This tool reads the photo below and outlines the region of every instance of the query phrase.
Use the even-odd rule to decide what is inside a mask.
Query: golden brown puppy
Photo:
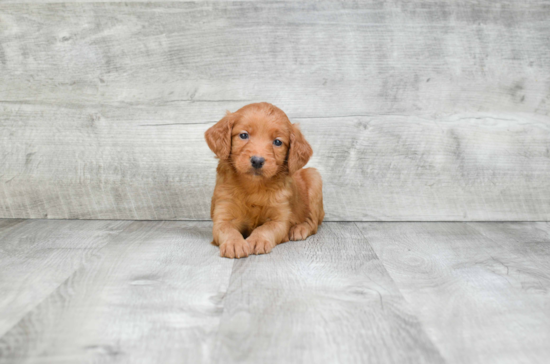
[[[247,105],[233,113],[227,112],[226,116],[206,131],[205,137],[209,147],[219,158],[216,183],[211,206],[211,216],[213,220],[213,244],[220,246],[220,255],[229,258],[239,258],[254,254],[269,253],[275,245],[291,240],[303,240],[316,232],[324,217],[322,194],[322,182],[320,174],[313,168],[302,169],[313,153],[309,144],[304,138],[297,125],[291,124],[285,113],[273,105],[264,102]]]

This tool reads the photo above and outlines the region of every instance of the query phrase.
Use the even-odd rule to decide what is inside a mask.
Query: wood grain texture
[[[219,258],[217,248],[209,244],[211,222],[0,220],[0,363],[180,363],[249,363],[337,362],[416,363],[545,363],[550,354],[547,343],[550,339],[550,223],[326,223],[309,240],[278,245],[271,254],[235,261]]]
[[[0,313],[0,337],[9,330],[29,312],[54,291],[86,261],[95,250],[99,249],[110,242],[114,235],[130,222],[96,221],[40,221],[0,220]]]
[[[423,327],[449,363],[546,363],[550,354],[550,316],[548,308],[550,303],[550,224],[538,223],[358,223],[358,225],[406,299],[418,315]]]
[[[416,2],[401,0],[366,3],[331,2],[115,3],[0,4],[0,218],[208,219],[209,203],[213,188],[215,163],[201,134],[225,113],[251,102],[269,101],[283,108],[293,121],[300,122],[316,153],[310,165],[321,169],[325,182],[327,220],[550,220],[550,79],[549,4],[538,1],[490,1]]]
[[[255,256],[236,261],[224,305],[224,314],[221,322],[216,350],[216,361],[223,363],[396,363],[442,363],[443,360],[408,307],[380,262],[357,228],[351,223],[325,223],[318,233],[305,241],[288,243],[277,246],[269,255]]]
[[[146,363],[191,363],[208,362],[214,337],[221,317],[221,301],[228,283],[233,261],[219,258],[217,249],[209,244],[210,223],[160,222],[125,222],[124,230],[118,233],[115,240],[97,251],[77,270],[0,339],[0,363],[105,362]],[[59,225],[57,221],[49,221],[50,226]],[[98,224],[86,220],[85,224]],[[35,288],[27,285],[26,290]],[[52,268],[44,267],[46,272]]]
[[[327,220],[499,220],[550,220],[550,121],[530,115],[511,115],[505,118],[488,115],[476,117],[455,114],[442,121],[431,118],[410,117],[398,115],[346,117],[321,119],[296,119],[316,152],[308,166],[317,167],[324,178],[324,200]],[[24,144],[6,143],[0,146],[6,157],[0,162],[3,172],[0,187],[0,214],[6,217],[115,219],[208,219],[215,177],[216,160],[204,141],[203,133],[212,123],[164,125],[159,120],[152,124],[138,124],[134,121],[115,121],[125,113],[127,118],[137,117],[131,109],[103,108],[102,116],[93,119],[89,111],[51,108],[48,118],[56,116],[57,129],[43,123],[44,108],[26,105],[3,120],[14,126],[19,119],[25,127],[5,127],[0,133],[7,140],[25,140]]]

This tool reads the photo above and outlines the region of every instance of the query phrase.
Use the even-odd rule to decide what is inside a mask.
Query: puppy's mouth
[[[264,176],[264,172],[263,169],[257,169],[250,167],[245,173],[245,174],[253,177],[257,176],[262,177]]]

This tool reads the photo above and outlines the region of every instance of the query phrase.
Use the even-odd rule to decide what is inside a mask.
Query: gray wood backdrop
[[[309,164],[319,169],[324,179],[326,220],[550,220],[550,1],[413,1],[399,0],[365,2],[206,2],[102,3],[70,2],[48,4],[44,1],[10,3],[0,0],[0,218],[208,219],[217,163],[203,139],[203,132],[226,113],[251,102],[268,101],[284,109],[293,122],[299,122],[315,153]]]

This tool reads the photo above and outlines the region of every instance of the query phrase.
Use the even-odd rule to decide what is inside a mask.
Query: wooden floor
[[[210,244],[211,222],[71,220],[0,220],[0,363],[212,363],[547,363],[550,353],[550,222],[504,223],[324,223],[318,234],[305,241],[282,244],[268,255],[238,260],[220,259],[217,248]]]

